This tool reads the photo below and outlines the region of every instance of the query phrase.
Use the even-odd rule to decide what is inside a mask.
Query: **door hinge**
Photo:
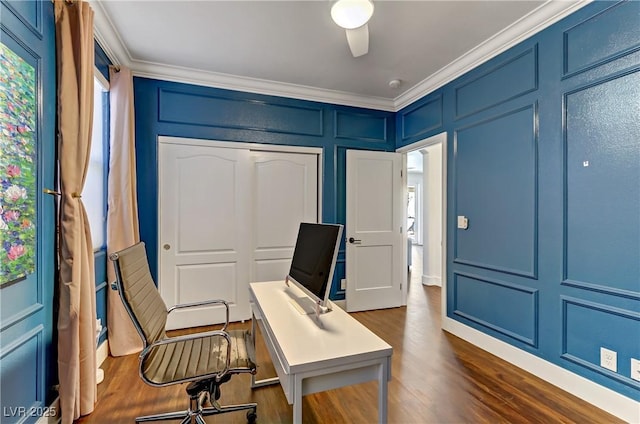
[[[401,226],[400,226],[400,233],[401,235],[403,231],[403,227]]]
[[[400,170],[401,178],[403,178],[403,170]]]

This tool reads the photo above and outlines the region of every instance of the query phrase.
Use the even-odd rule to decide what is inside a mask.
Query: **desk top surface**
[[[273,334],[279,352],[283,355],[290,372],[298,370],[310,370],[316,367],[337,366],[354,362],[392,356],[392,347],[339,307],[332,303],[332,311],[320,315],[319,319],[314,315],[302,315],[291,303],[293,298],[306,296],[294,286],[287,287],[283,280],[270,282],[250,283],[252,297],[262,316],[263,322]]]

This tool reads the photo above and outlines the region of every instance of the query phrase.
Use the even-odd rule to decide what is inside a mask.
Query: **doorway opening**
[[[405,178],[406,220],[407,272],[405,281],[408,281],[410,269],[414,281],[418,280],[424,285],[441,287],[442,315],[446,314],[446,187],[447,165],[446,161],[447,143],[447,134],[444,132],[396,150],[405,156]],[[418,271],[420,276],[416,278]]]

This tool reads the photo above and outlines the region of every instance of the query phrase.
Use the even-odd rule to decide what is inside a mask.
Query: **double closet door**
[[[213,299],[223,299],[230,302],[230,321],[246,320],[250,317],[248,282],[283,279],[288,273],[300,221],[317,222],[319,217],[318,192],[318,174],[319,152],[314,149],[298,149],[294,152],[258,150],[251,148],[235,148],[243,144],[218,143],[207,141],[159,137],[159,290],[168,307],[175,305]],[[183,328],[224,322],[225,310],[219,306],[209,306],[172,311],[168,324],[169,329]]]

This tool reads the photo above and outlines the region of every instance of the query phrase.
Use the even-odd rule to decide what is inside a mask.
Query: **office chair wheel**
[[[257,419],[257,415],[255,410],[252,410],[247,412],[246,416],[248,424],[255,424]]]

